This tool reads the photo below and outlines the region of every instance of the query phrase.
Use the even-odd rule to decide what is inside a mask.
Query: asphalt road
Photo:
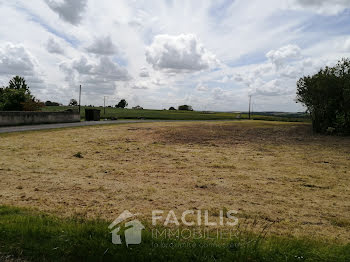
[[[98,125],[113,124],[134,123],[158,122],[165,122],[182,121],[180,120],[114,120],[112,121],[89,121],[70,123],[47,124],[35,125],[12,126],[6,127],[0,127],[0,133],[9,133],[27,131],[44,130],[48,129],[67,128],[71,127],[90,126]]]

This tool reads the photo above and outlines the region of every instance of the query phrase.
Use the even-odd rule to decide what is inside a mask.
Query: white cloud
[[[72,24],[75,25],[79,24],[82,18],[82,14],[84,11],[87,5],[87,0],[63,0],[59,1],[55,0],[45,0],[47,4],[52,10],[58,14],[60,18],[67,22]]]
[[[140,71],[139,76],[145,78],[150,76],[148,70],[146,68],[142,68]]]
[[[230,79],[230,77],[226,75],[220,80],[218,81],[221,83],[227,83]]]
[[[29,86],[33,89],[41,89],[45,88],[44,82],[39,71],[37,59],[21,44],[7,43],[0,45],[0,80],[5,86],[11,78],[16,75],[22,76],[26,79]]]
[[[350,51],[350,38],[349,38],[345,41],[344,46],[345,51]]]
[[[282,81],[277,79],[274,79],[255,89],[253,92],[254,95],[271,96],[279,96],[284,95],[289,93],[287,88],[284,86],[283,85]]]
[[[177,36],[163,35],[157,35],[154,39],[153,44],[146,49],[146,56],[147,62],[151,64],[156,70],[167,70],[173,72],[192,72],[207,69],[217,64],[217,60],[213,54],[206,50],[196,37],[192,34],[182,34]]]
[[[294,66],[290,65],[288,65],[280,71],[280,75],[283,77],[294,79],[299,78],[303,76],[303,66],[298,65]],[[305,62],[306,64],[308,63],[306,62]]]
[[[116,46],[112,41],[110,36],[106,36],[108,37],[103,37],[95,39],[93,43],[86,49],[88,52],[100,55],[113,55],[117,53],[118,51]]]
[[[148,87],[143,85],[135,85],[131,86],[131,89],[140,90],[144,90],[148,89]]]
[[[71,68],[75,70],[79,73],[83,75],[88,75],[95,76],[110,80],[117,81],[125,81],[129,79],[127,71],[116,63],[112,62],[108,57],[100,57],[97,63],[90,61],[85,57],[82,57],[78,60],[73,60]]]
[[[307,58],[303,61],[303,65],[304,69],[306,67],[311,67],[313,64],[313,62],[311,58]]]
[[[106,79],[108,79],[116,81],[125,81],[130,79],[130,78],[126,69],[113,62],[108,58],[107,57],[104,57],[100,58],[99,63],[92,70],[93,74],[100,75],[104,77]]]
[[[233,80],[239,82],[243,82],[244,80],[241,74],[237,73],[239,74],[235,74],[232,78]]]
[[[209,88],[208,87],[203,85],[203,83],[202,85],[201,83],[197,85],[196,90],[200,92],[205,92],[209,90]]]
[[[52,38],[50,38],[47,43],[46,46],[48,52],[51,53],[59,54],[63,55],[64,54],[64,50],[62,46],[56,41]]]
[[[289,45],[281,47],[277,50],[272,50],[267,53],[266,56],[276,67],[278,69],[284,66],[287,62],[291,60],[300,58],[301,56],[301,49],[296,45]]]
[[[215,99],[223,99],[225,95],[225,93],[223,89],[219,87],[217,87],[212,90],[212,94]]]
[[[333,1],[325,0],[295,0],[294,4],[295,3],[296,7],[308,9],[308,10],[322,14],[329,15],[334,15],[342,11],[347,8],[350,8],[350,1],[348,0],[331,0]]]
[[[23,76],[33,75],[35,69],[35,65],[34,58],[26,48],[22,45],[18,44],[7,43],[0,46],[0,74],[3,75],[25,75]]]
[[[131,79],[126,69],[121,67],[116,63],[112,62],[110,58],[103,56],[96,61],[95,61],[84,56],[79,59],[75,59],[69,62],[65,62],[60,65],[60,69],[66,74],[66,80],[73,86],[77,86],[82,83],[86,89],[88,93],[93,94],[113,94],[115,91],[117,81],[127,81]]]

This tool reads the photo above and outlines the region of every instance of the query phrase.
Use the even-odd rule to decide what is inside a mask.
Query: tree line
[[[0,111],[36,111],[40,109],[45,106],[61,106],[62,104],[55,102],[51,101],[47,101],[44,103],[34,97],[31,93],[29,87],[26,82],[25,78],[18,76],[14,76],[9,82],[8,86],[0,88]],[[129,105],[126,99],[121,99],[115,106],[115,108],[125,108]],[[192,107],[188,105],[182,105],[178,107],[178,110],[182,110],[193,111]],[[76,99],[70,99],[68,106],[78,106],[78,103]],[[137,106],[132,109],[143,109],[141,106]],[[170,107],[169,110],[177,110],[173,107]]]

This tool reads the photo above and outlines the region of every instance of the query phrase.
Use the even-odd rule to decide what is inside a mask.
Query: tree
[[[24,78],[17,76],[9,81],[9,86],[7,87],[0,88],[0,110],[7,111],[31,111],[38,110],[42,106],[41,102],[31,95],[29,88],[26,84]]]
[[[350,133],[350,59],[343,59],[333,67],[326,67],[313,76],[305,76],[297,81],[297,102],[302,103],[306,108],[311,117],[314,131],[320,133],[325,133],[330,128],[339,133]]]
[[[128,106],[128,104],[126,100],[125,99],[121,99],[123,100],[119,100],[121,101],[114,107],[119,108],[124,108]]]
[[[173,107],[170,107],[169,110],[177,110]]]
[[[24,78],[19,76],[16,76],[12,78],[9,82],[9,88],[12,89],[17,89],[15,90],[23,89],[28,91],[29,89],[29,87],[28,87]]]
[[[0,104],[0,110],[7,111],[23,111],[23,104],[26,100],[30,99],[30,94],[29,94],[23,89],[14,89],[7,87],[1,89]]]
[[[46,101],[45,104],[45,106],[60,106],[60,104],[56,102]]]
[[[193,110],[192,106],[188,105],[182,105],[178,107],[178,110],[190,111],[194,111]]]
[[[69,103],[69,106],[77,106],[78,104],[77,100],[75,99],[71,99]]]

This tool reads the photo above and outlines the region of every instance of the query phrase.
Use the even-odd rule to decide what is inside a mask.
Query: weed
[[[77,153],[73,155],[74,157],[79,158],[83,158],[83,156],[81,152],[77,152]]]

